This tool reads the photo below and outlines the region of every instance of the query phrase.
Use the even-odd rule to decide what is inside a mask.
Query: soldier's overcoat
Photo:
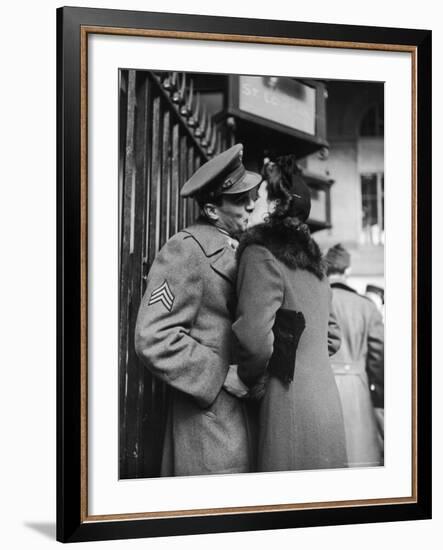
[[[247,383],[263,375],[268,376],[259,414],[258,471],[297,470],[345,467],[346,459],[344,427],[339,395],[329,361],[328,353],[336,352],[340,344],[339,330],[331,315],[331,289],[322,267],[320,250],[306,230],[265,223],[250,230],[240,244],[237,285],[238,293],[237,318],[233,327],[239,346],[239,375]],[[306,326],[300,338],[296,352],[293,380],[288,385],[268,372],[268,362],[275,351],[273,328],[278,310],[303,313]]]
[[[249,468],[249,446],[243,401],[223,390],[223,386],[231,359],[233,313],[235,306],[235,287],[236,267],[235,254],[228,237],[203,220],[181,231],[169,240],[157,255],[149,273],[147,287],[139,311],[135,334],[136,351],[148,368],[158,377],[172,388],[163,452],[162,475],[176,476],[221,473],[247,472]]]

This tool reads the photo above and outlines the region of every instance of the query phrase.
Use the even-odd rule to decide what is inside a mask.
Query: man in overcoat
[[[333,306],[338,323],[341,329],[342,340],[340,350],[331,357],[331,363],[341,398],[344,418],[348,461],[348,466],[353,467],[376,466],[382,464],[383,451],[382,442],[379,436],[379,421],[383,419],[384,401],[384,328],[381,315],[374,303],[368,298],[359,294],[347,284],[347,276],[350,268],[351,258],[349,253],[342,245],[338,244],[328,250],[325,257],[333,295]]]
[[[243,398],[247,393],[247,388],[238,377],[232,356],[232,325],[235,308],[236,263],[235,259],[236,237],[245,230],[254,205],[253,197],[254,189],[261,181],[261,175],[246,171],[242,163],[242,144],[237,144],[201,166],[182,188],[181,196],[194,198],[199,204],[202,216],[193,226],[184,229],[170,239],[159,252],[149,272],[146,290],[139,309],[135,334],[135,347],[138,355],[150,370],[172,388],[163,451],[161,474],[165,476],[178,476],[246,472],[250,470],[251,454]]]

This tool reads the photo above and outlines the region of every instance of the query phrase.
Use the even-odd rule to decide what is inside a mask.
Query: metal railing
[[[192,81],[187,82],[186,74],[170,73],[153,73],[148,71],[120,70],[119,155],[119,403],[119,464],[120,478],[154,477],[159,475],[169,389],[154,377],[141,363],[134,351],[134,330],[138,308],[145,288],[147,273],[158,251],[171,236],[194,221],[199,214],[195,202],[179,197],[180,188],[201,164],[226,147],[228,138],[207,113],[201,97],[194,89]]]

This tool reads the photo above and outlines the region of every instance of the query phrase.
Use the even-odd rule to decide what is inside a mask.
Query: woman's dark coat
[[[251,386],[261,377],[267,374],[268,363],[273,353],[274,339],[273,328],[277,312],[281,309],[303,313],[306,325],[297,347],[293,382],[286,384],[274,376],[267,376],[265,395],[260,404],[257,471],[297,470],[344,467],[346,463],[345,436],[340,400],[328,357],[340,347],[339,330],[331,317],[331,291],[324,271],[320,252],[305,226],[301,229],[266,223],[255,227],[247,233],[238,250],[239,266],[237,283],[238,303],[237,314],[233,329],[238,341],[239,376]]]

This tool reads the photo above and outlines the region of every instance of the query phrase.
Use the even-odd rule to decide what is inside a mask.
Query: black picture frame
[[[69,7],[57,9],[57,326],[57,540],[67,542],[290,528],[298,527],[427,519],[431,517],[431,205],[431,31],[421,30],[281,21]],[[87,194],[81,183],[85,175],[87,159],[83,142],[85,120],[82,116],[82,65],[84,28],[143,30],[234,36],[271,37],[276,40],[321,41],[328,47],[346,44],[350,47],[370,48],[378,44],[394,50],[398,47],[411,51],[415,57],[415,129],[413,133],[415,152],[415,233],[413,237],[415,273],[414,302],[416,309],[413,330],[417,366],[414,387],[415,471],[415,499],[410,501],[368,505],[319,507],[250,512],[196,513],[181,517],[164,517],[87,520],[87,499],[84,490],[87,477],[84,467],[86,453],[84,431],[86,420],[86,372],[82,369],[87,343],[83,310],[87,296],[86,280],[87,266],[83,245],[87,228],[84,222]]]

